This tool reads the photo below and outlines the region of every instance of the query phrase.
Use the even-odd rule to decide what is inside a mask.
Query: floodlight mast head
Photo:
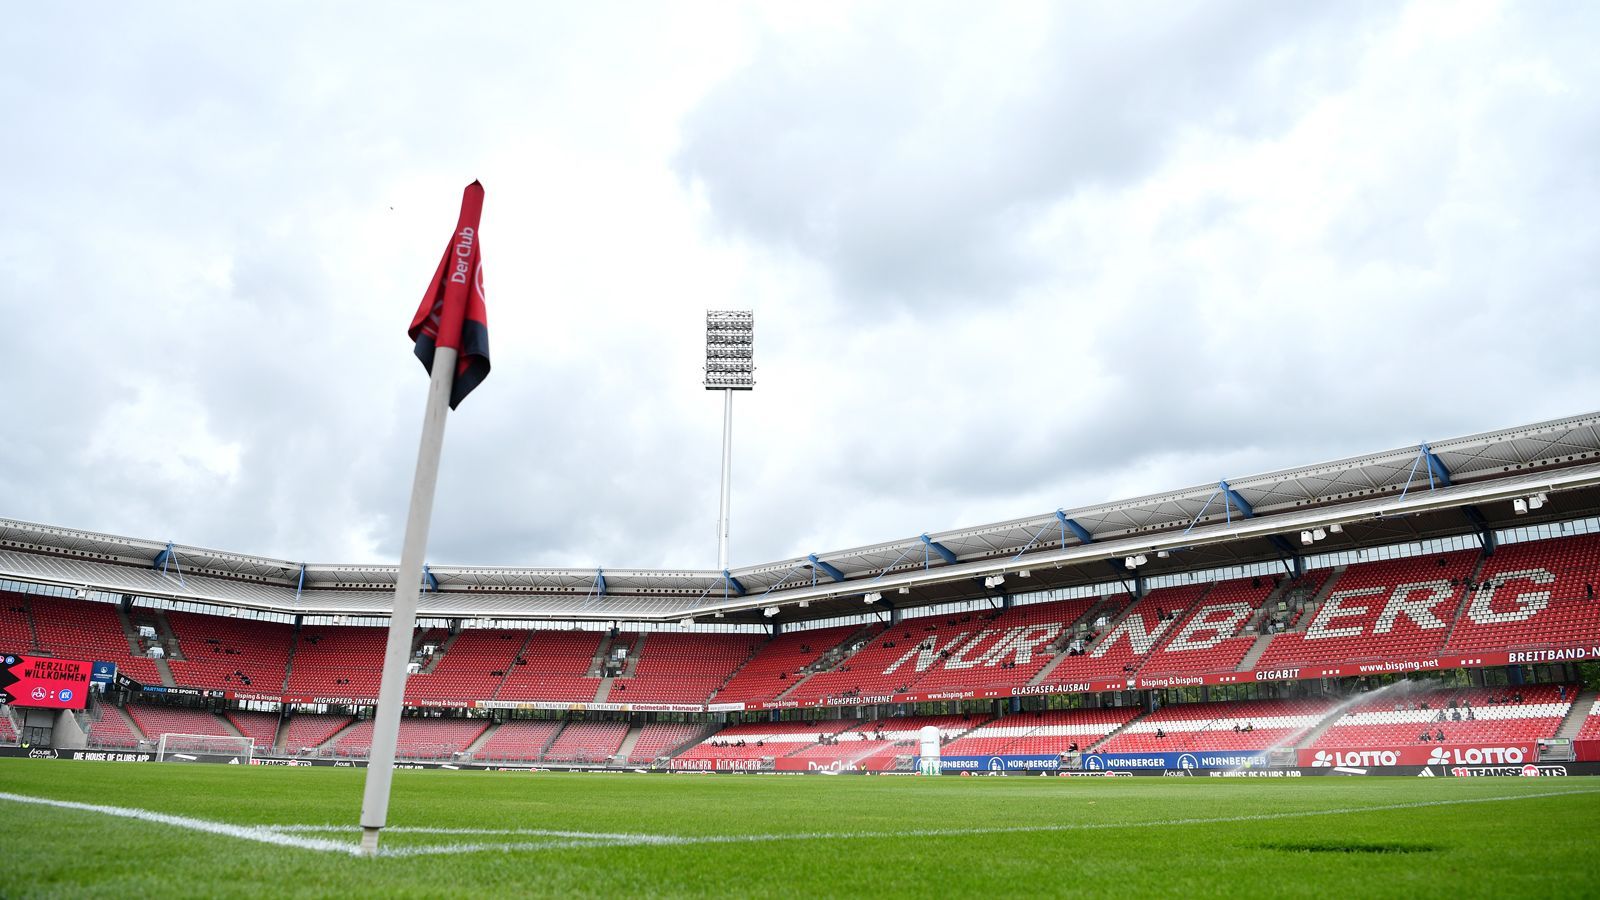
[[[718,526],[718,568],[726,572],[728,565],[728,538],[730,514],[731,440],[732,395],[734,391],[751,391],[754,386],[753,343],[753,310],[708,310],[706,314],[706,360],[703,385],[708,390],[724,391],[724,417],[721,490]]]
[[[703,385],[708,390],[752,390],[754,386],[753,343],[753,310],[708,310],[706,314],[706,359]]]

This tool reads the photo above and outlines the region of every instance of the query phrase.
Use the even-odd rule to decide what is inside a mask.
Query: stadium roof
[[[1122,559],[1147,554],[1141,577],[1292,558],[1301,551],[1300,531],[1338,523],[1343,531],[1315,544],[1315,553],[1462,534],[1600,514],[1600,412],[1251,476],[1230,478],[1186,489],[718,572],[714,571],[431,566],[418,613],[424,617],[669,622],[692,616],[747,623],[768,622],[761,610],[779,605],[778,622],[862,613],[864,593],[883,593],[877,608],[915,606],[1015,592],[1133,579]],[[307,615],[387,616],[397,567],[304,563],[0,519],[0,577],[108,592]],[[1513,512],[1513,501],[1539,493],[1550,494],[1550,503],[1521,515]],[[986,588],[984,578],[1005,574],[1006,584]]]

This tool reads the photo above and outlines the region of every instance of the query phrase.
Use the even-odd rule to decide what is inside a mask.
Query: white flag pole
[[[440,347],[435,349],[424,419],[385,654],[361,810],[362,854],[370,856],[376,855],[380,830],[386,823],[395,754],[429,527],[439,468],[449,400],[452,389],[458,353],[454,348]]]

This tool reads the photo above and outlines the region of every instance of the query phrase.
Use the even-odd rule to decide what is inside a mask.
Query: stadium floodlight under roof
[[[730,506],[731,434],[732,392],[754,390],[753,339],[753,310],[708,310],[706,314],[706,359],[703,384],[707,390],[720,390],[724,392],[724,422],[721,491],[718,527],[718,568],[725,571],[728,566],[728,539]]]

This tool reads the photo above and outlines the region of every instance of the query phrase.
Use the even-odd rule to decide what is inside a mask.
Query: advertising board
[[[1033,755],[946,756],[938,759],[941,773],[980,772],[1002,772],[1013,773],[1054,771],[1062,767],[1059,755]],[[920,757],[917,764],[920,770]]]
[[[55,709],[83,709],[86,704],[93,663],[86,661],[22,655],[7,653],[0,656],[0,698],[13,706]]]
[[[1298,765],[1306,768],[1422,766],[1516,766],[1536,762],[1538,758],[1536,745],[1532,743],[1513,743],[1507,744],[1457,745],[1419,745],[1338,749],[1298,750]]]
[[[1087,754],[1082,757],[1081,768],[1090,771],[1130,769],[1213,770],[1266,768],[1269,764],[1269,754],[1262,752],[1238,751],[1197,751],[1178,752],[1112,753]]]

